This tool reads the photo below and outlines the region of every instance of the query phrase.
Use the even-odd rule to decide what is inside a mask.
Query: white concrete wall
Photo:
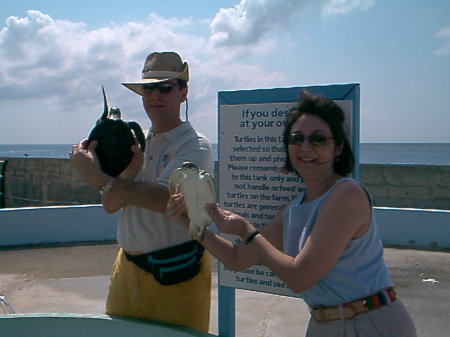
[[[380,229],[380,235],[385,246],[394,246],[427,249],[450,249],[450,210],[433,210],[415,209],[376,207],[375,210],[377,219]]]
[[[115,240],[116,236],[116,226],[118,213],[111,215],[106,214],[101,205],[83,205],[81,206],[60,206],[0,209],[0,246],[5,246],[48,243]]]
[[[111,215],[106,214],[100,205],[84,205],[80,206],[62,206],[30,208],[0,209],[0,246],[87,241],[99,241],[116,240],[116,225],[119,213]],[[431,210],[375,207],[375,213],[379,224],[381,237],[385,246],[395,246],[422,249],[450,249],[450,211],[444,210]]]

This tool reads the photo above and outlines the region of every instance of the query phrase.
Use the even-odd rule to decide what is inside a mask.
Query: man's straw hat
[[[155,83],[167,81],[171,79],[180,79],[188,82],[189,78],[188,64],[185,62],[183,63],[180,56],[174,52],[154,52],[147,57],[142,71],[142,78],[134,82],[122,82],[123,85],[136,93],[142,96],[143,92],[143,84],[150,83]]]

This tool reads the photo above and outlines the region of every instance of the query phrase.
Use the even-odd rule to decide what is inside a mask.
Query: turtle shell
[[[88,141],[96,140],[98,144],[95,150],[100,164],[101,170],[108,175],[115,177],[121,173],[129,164],[133,156],[131,149],[131,147],[134,143],[133,133],[127,123],[121,119],[106,119],[94,127],[89,134]]]
[[[135,134],[143,152],[145,149],[145,137],[141,127],[136,121],[125,121],[121,119],[121,113],[119,108],[114,108],[108,109],[104,88],[102,86],[104,101],[104,111],[100,118],[97,120],[96,124],[92,129],[88,137],[88,144],[94,140],[99,142],[95,150],[99,161],[101,170],[108,175],[115,177],[121,173],[129,164],[133,156],[131,148],[134,143],[134,136]]]

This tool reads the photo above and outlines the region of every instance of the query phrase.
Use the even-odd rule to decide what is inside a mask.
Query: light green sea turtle
[[[171,194],[179,193],[183,194],[185,201],[189,218],[190,218],[189,233],[192,239],[196,239],[212,222],[209,216],[204,209],[204,205],[207,203],[216,203],[216,195],[213,178],[210,174],[205,171],[198,168],[197,165],[191,162],[183,162],[182,167],[174,170],[169,179],[169,186]]]

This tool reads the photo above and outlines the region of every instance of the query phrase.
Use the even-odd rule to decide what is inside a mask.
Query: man
[[[121,84],[142,96],[143,106],[151,122],[151,128],[147,136],[145,152],[141,152],[138,145],[133,146],[134,157],[126,169],[116,178],[109,177],[100,170],[95,152],[96,142],[91,142],[87,148],[83,145],[74,145],[72,153],[72,165],[89,184],[101,190],[104,209],[110,214],[122,209],[118,225],[117,238],[120,248],[113,268],[106,306],[106,313],[110,315],[133,317],[175,324],[208,332],[210,308],[211,270],[209,257],[198,243],[190,239],[187,230],[166,215],[166,205],[169,198],[168,180],[171,173],[186,161],[190,161],[208,172],[213,172],[213,155],[211,145],[205,137],[194,130],[189,122],[182,122],[180,115],[181,104],[187,100],[188,64],[182,61],[179,55],[173,52],[156,52],[149,55],[145,61],[141,79],[135,82],[126,82]]]

